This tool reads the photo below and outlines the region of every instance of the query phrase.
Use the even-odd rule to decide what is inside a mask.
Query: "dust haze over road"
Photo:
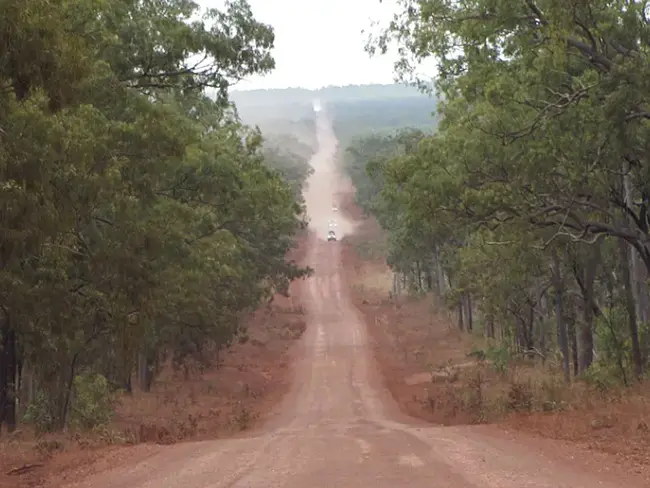
[[[350,221],[339,211],[334,211],[332,206],[339,207],[338,194],[351,190],[351,184],[348,179],[342,176],[336,165],[338,146],[326,108],[319,101],[315,100],[314,107],[316,118],[318,148],[310,162],[314,172],[305,183],[304,196],[311,227],[319,237],[326,238],[330,222],[335,223],[333,229],[339,239],[353,232],[355,225]]]
[[[428,426],[402,416],[378,379],[365,326],[347,294],[342,272],[340,242],[328,242],[320,237],[332,215],[331,202],[339,184],[345,184],[334,169],[333,158],[337,145],[324,109],[318,112],[319,150],[312,161],[315,171],[306,194],[308,209],[317,234],[309,241],[308,264],[315,269],[315,275],[301,284],[299,298],[306,311],[308,326],[296,353],[294,386],[282,404],[263,427],[240,438],[179,444],[163,448],[144,461],[117,467],[72,486],[103,488],[365,488],[370,485],[376,488],[566,488],[621,487],[622,479],[613,479],[606,473],[594,473],[563,453],[574,453],[558,443],[546,448],[531,439],[510,439],[479,427],[444,428]],[[353,231],[353,223],[344,221],[339,212],[335,212],[340,236]],[[629,488],[646,486],[643,481],[631,478],[623,483]]]

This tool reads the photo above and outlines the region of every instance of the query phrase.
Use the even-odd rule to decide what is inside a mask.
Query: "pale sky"
[[[367,34],[362,34],[362,29],[377,31],[370,23],[377,19],[384,26],[390,19],[395,9],[395,0],[343,0],[248,0],[257,20],[273,25],[275,32],[275,48],[272,52],[276,62],[276,70],[264,77],[256,77],[236,85],[237,90],[264,88],[302,87],[312,89],[330,85],[377,83],[393,83],[393,71],[394,55],[370,57],[364,50]],[[194,0],[204,7],[221,7],[224,0]]]

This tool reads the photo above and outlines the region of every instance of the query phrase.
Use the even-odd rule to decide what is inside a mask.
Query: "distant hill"
[[[437,103],[436,99],[420,92],[417,88],[400,84],[368,84],[364,85],[330,86],[315,90],[299,88],[247,90],[234,90],[229,94],[245,124],[259,126],[264,134],[271,136],[282,134],[291,134],[303,142],[311,145],[315,144],[313,100],[318,99],[323,103],[332,119],[333,125],[342,147],[346,147],[353,139],[361,136],[380,133],[390,133],[406,127],[417,128],[427,132],[435,131],[438,121],[435,113]]]
[[[312,103],[314,99],[320,100],[336,120],[335,124],[344,131],[388,130],[405,126],[431,127],[436,106],[435,100],[420,92],[417,88],[401,84],[367,84],[364,85],[330,86],[315,90],[296,88],[247,90],[233,90],[230,94],[231,99],[236,105],[240,115],[245,123],[259,126],[265,132],[285,131],[288,123],[306,122],[314,118]]]
[[[334,130],[341,144],[345,147],[353,138],[374,134],[387,134],[403,128],[416,128],[426,132],[432,132],[437,128],[438,118],[435,112],[437,104],[435,99],[424,96],[419,97],[385,98],[344,101],[337,101],[328,105],[328,110],[332,119]]]
[[[423,97],[424,95],[415,88],[401,84],[368,84],[364,85],[330,86],[315,90],[300,88],[266,89],[242,91],[234,90],[230,93],[230,98],[240,107],[278,105],[290,105],[297,106],[310,105],[315,98],[327,103],[358,100],[400,98]]]

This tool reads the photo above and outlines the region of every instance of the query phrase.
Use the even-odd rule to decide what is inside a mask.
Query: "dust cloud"
[[[314,169],[313,174],[307,179],[303,193],[306,205],[310,228],[315,231],[319,238],[326,239],[329,229],[334,230],[338,239],[354,232],[355,224],[344,216],[340,208],[339,194],[347,192],[351,189],[351,184],[347,178],[343,176],[337,163],[338,149],[338,142],[325,106],[321,102],[314,100],[314,112],[316,119],[317,143],[316,151],[309,163]]]

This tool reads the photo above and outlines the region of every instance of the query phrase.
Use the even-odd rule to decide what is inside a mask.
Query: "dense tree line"
[[[302,192],[304,184],[307,179],[314,171],[310,165],[309,161],[314,153],[314,145],[300,140],[291,133],[269,134],[265,132],[266,136],[263,151],[264,157],[267,165],[279,172],[290,186],[297,202],[304,203],[304,198]],[[315,134],[315,126],[310,128]]]
[[[314,98],[328,104],[336,102],[371,100],[407,99],[411,98],[422,99],[422,94],[417,88],[399,83],[390,84],[372,84],[333,86],[328,86],[317,89],[297,88],[298,87],[249,90],[245,91],[234,90],[231,95],[231,99],[236,103],[238,107],[246,109],[253,108],[269,109],[273,107],[281,107],[297,114],[306,109],[312,111]]]
[[[68,0],[7,0],[0,5],[0,383],[0,421],[12,430],[23,415],[47,428],[60,428],[72,423],[91,423],[83,398],[102,398],[117,388],[130,391],[133,375],[146,390],[166,358],[179,365],[188,357],[205,360],[236,337],[243,315],[276,291],[285,291],[289,281],[308,272],[285,259],[296,232],[304,226],[302,207],[295,199],[295,189],[263,161],[261,134],[241,124],[226,98],[229,84],[245,76],[270,71],[274,65],[270,52],[274,38],[272,28],[255,20],[245,0],[227,1],[223,10],[200,12],[194,3],[183,0]],[[216,99],[204,95],[207,86],[217,91]]]
[[[568,381],[575,375],[606,381],[620,380],[627,383],[646,374],[650,353],[648,277],[650,270],[649,198],[650,96],[650,25],[647,2],[624,0],[617,1],[483,0],[462,3],[453,0],[401,0],[402,12],[368,47],[377,52],[396,39],[404,56],[396,68],[405,81],[419,81],[412,75],[419,61],[433,57],[439,62],[440,126],[433,136],[410,130],[393,139],[377,138],[356,142],[348,159],[370,165],[363,198],[390,236],[390,264],[414,288],[442,293],[457,311],[459,327],[483,333],[514,352],[556,361]]]
[[[419,96],[375,98],[352,100],[334,101],[327,104],[327,109],[331,116],[333,127],[338,139],[341,149],[347,146],[355,139],[369,135],[389,135],[407,126],[427,132],[431,132],[437,127],[437,117],[435,117],[436,101],[423,95]]]

